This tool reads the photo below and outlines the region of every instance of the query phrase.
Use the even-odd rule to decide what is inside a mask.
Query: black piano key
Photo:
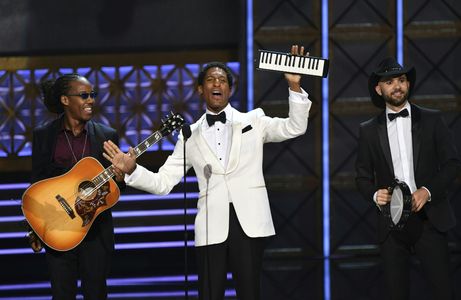
[[[302,62],[302,67],[304,70],[305,67],[306,57],[303,57]]]
[[[276,54],[271,54],[270,57],[269,64],[272,64],[273,59],[275,55]]]
[[[318,59],[316,59],[316,62],[315,69],[318,70],[320,60]]]
[[[302,61],[303,57],[299,57],[298,64],[298,68],[301,68]]]

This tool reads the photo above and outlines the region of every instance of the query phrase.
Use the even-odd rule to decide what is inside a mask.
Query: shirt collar
[[[60,131],[61,132],[65,131],[66,130],[64,124],[64,116],[61,120]],[[86,122],[83,128],[82,133],[82,134],[88,132],[88,122]]]
[[[224,111],[226,115],[226,123],[229,122],[231,122],[232,124],[233,118],[233,109],[230,103],[228,103],[224,109],[217,113],[210,111],[207,107],[206,112],[206,114],[211,114],[216,115]],[[202,125],[205,128],[209,128],[207,121],[206,123],[206,118],[203,118]]]
[[[398,111],[394,111],[390,109],[386,106],[385,113],[386,115],[386,119],[389,121],[387,117],[387,114],[392,113],[397,113],[405,109],[407,109],[409,114],[408,116],[411,118],[411,106],[409,102],[410,101],[406,101],[405,106],[403,107]]]

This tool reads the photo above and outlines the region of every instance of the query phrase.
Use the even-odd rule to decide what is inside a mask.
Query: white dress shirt
[[[226,122],[224,125],[221,121],[217,121],[210,127],[207,122],[205,117],[203,120],[201,125],[202,129],[202,134],[208,145],[212,151],[219,160],[224,169],[226,168],[231,147],[232,129],[232,121],[233,111],[229,103],[224,109],[226,116]],[[212,112],[207,109],[205,113],[215,115],[216,113]]]
[[[412,137],[411,106],[407,101],[405,105],[400,111],[396,112],[386,107],[385,113],[387,125],[387,130],[394,172],[394,176],[400,181],[406,182],[412,194],[417,190],[414,174],[413,149]],[[388,115],[390,113],[397,113],[405,109],[408,109],[408,116],[406,117],[399,116],[392,121],[389,120]],[[429,198],[428,201],[431,201],[431,193],[426,187],[422,186],[429,194]],[[376,204],[377,202],[377,192],[375,192],[373,199]]]
[[[387,116],[390,113],[397,113],[386,107],[386,114],[388,138],[391,152],[394,174],[397,180],[405,182],[409,187],[412,194],[417,190],[414,176],[412,132],[411,129],[412,125],[411,118],[411,106],[407,101],[406,104],[401,110],[407,109],[409,114],[407,117],[397,117],[391,122]]]

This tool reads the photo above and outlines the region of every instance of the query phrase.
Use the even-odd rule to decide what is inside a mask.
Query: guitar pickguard
[[[79,193],[76,199],[75,208],[78,214],[82,220],[82,227],[88,225],[93,219],[96,211],[99,207],[107,205],[106,200],[106,195],[109,194],[110,190],[109,182],[107,182],[98,189],[92,193],[88,195],[89,191],[94,190],[94,184],[89,181],[83,181],[79,186]]]

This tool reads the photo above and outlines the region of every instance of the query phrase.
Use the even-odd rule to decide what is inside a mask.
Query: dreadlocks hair
[[[232,88],[233,84],[233,78],[232,73],[229,67],[225,64],[221,62],[210,62],[201,70],[198,76],[197,81],[198,85],[203,85],[204,79],[206,74],[209,69],[216,67],[221,69],[225,71],[227,78],[229,87]]]
[[[41,82],[40,87],[42,91],[43,101],[45,105],[50,112],[60,114],[64,112],[64,109],[61,102],[61,96],[68,94],[71,88],[71,82],[86,78],[85,77],[75,73],[65,74],[59,77],[55,80],[52,79]]]

